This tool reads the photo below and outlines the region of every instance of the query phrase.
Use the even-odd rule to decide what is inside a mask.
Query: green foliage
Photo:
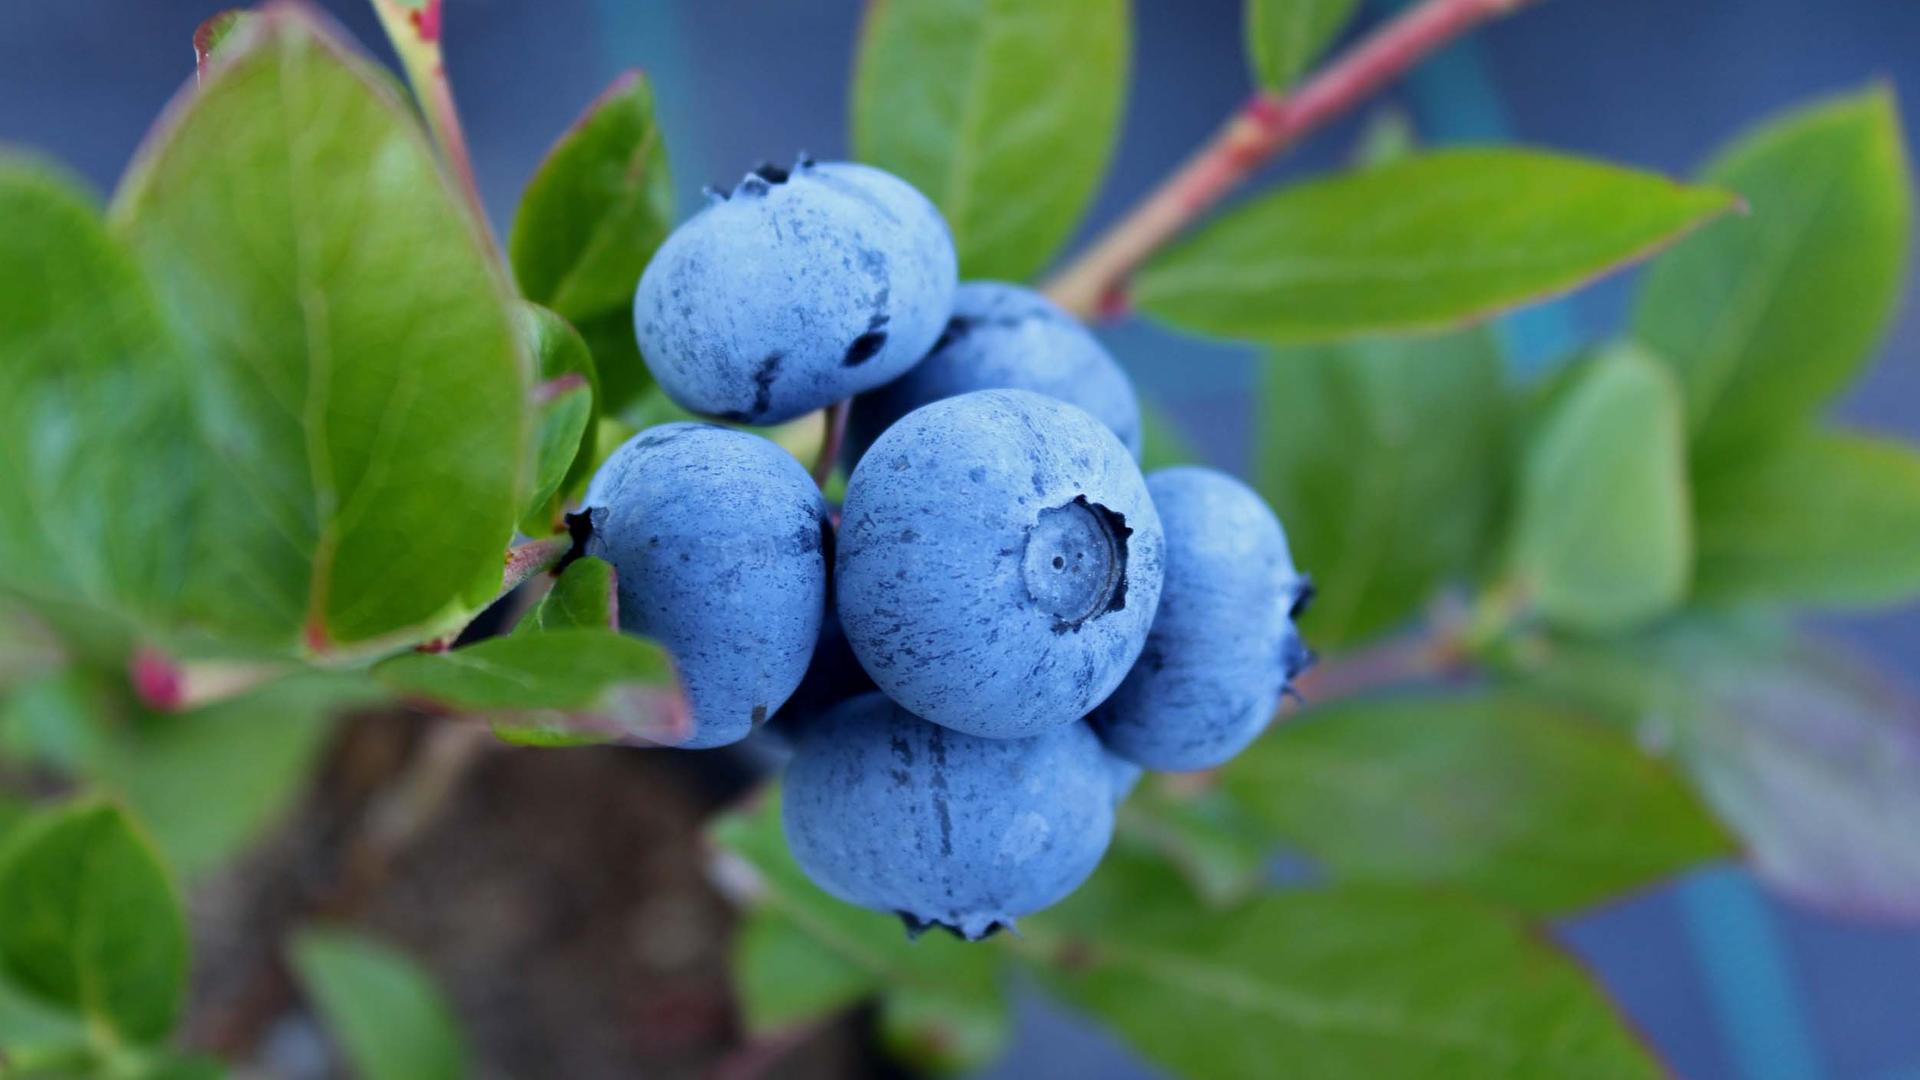
[[[1029,937],[1050,943],[1055,963],[1041,969],[1047,985],[1114,1028],[1150,1059],[1180,1075],[1216,1078],[1271,1077],[1277,1061],[1319,1077],[1439,1076],[1514,1077],[1654,1077],[1662,1072],[1580,968],[1540,935],[1495,909],[1441,893],[1342,889],[1271,893],[1228,911],[1197,917],[1164,868],[1114,851],[1083,891],[1056,910],[1030,921]]]
[[[1597,633],[1624,631],[1674,608],[1684,597],[1694,560],[1683,410],[1677,385],[1664,367],[1639,349],[1616,348],[1581,366],[1558,396],[1526,450],[1519,478],[1512,550],[1513,574],[1526,595],[1557,625]]]
[[[42,1002],[78,1014],[112,1038],[137,1043],[156,1043],[169,1033],[182,1003],[187,961],[186,930],[178,896],[156,854],[122,811],[106,803],[82,802],[42,813],[11,830],[0,848],[0,974]]]
[[[1706,456],[1723,457],[1749,443],[1767,441],[1805,418],[1860,372],[1891,317],[1911,244],[1912,182],[1892,90],[1883,86],[1782,116],[1722,152],[1704,171],[1702,180],[1740,192],[1749,212],[1718,223],[1656,262],[1642,286],[1633,321],[1634,331],[1673,366],[1686,388],[1690,428]]]
[[[364,643],[442,623],[486,602],[500,585],[500,557],[519,511],[528,371],[500,286],[465,210],[449,189],[415,121],[358,60],[292,7],[266,11],[200,89],[183,102],[131,170],[116,200],[113,224],[145,269],[191,363],[196,456],[189,464],[131,452],[116,461],[170,508],[192,493],[192,511],[138,537],[193,529],[201,552],[190,567],[201,616],[239,640],[277,648]]]
[[[617,611],[616,581],[613,566],[601,558],[586,556],[575,561],[558,577],[545,597],[513,630],[517,634],[583,628],[609,629],[614,627]]]
[[[1060,0],[1038,5],[1019,0],[930,0],[867,5],[853,92],[852,135],[856,157],[896,173],[926,193],[944,212],[957,244],[962,278],[1024,279],[1042,268],[1069,236],[1095,193],[1116,143],[1127,84],[1130,14],[1127,0]]]
[[[1247,47],[1255,77],[1263,88],[1276,91],[1285,89],[1296,80],[1349,21],[1358,5],[1358,0],[1247,0],[1245,17]]]
[[[519,528],[537,537],[554,531],[568,497],[584,483],[591,471],[595,436],[592,424],[599,411],[599,381],[587,343],[557,314],[533,304],[522,304],[518,310],[521,333],[536,364],[541,384],[536,396],[539,400],[532,473],[533,483]]]
[[[1846,606],[1883,604],[1920,595],[1920,456],[1910,444],[1853,433],[1803,431],[1700,476],[1697,502],[1699,558],[1696,593],[1709,602],[1755,601]]]
[[[1844,913],[1904,921],[1920,917],[1920,706],[1847,658],[1767,626],[1721,621],[1691,620],[1627,642],[1563,642],[1525,666],[1534,683],[1607,709],[1634,726],[1639,741],[1669,753],[1691,773],[1705,800],[1739,837],[1757,871],[1783,891]]]
[[[238,31],[246,27],[255,16],[251,12],[235,9],[220,12],[204,20],[196,30],[192,40],[197,66],[203,76],[208,67],[216,56],[224,54],[224,49]]]
[[[1725,837],[1677,777],[1614,728],[1539,696],[1478,692],[1452,695],[1357,699],[1310,711],[1279,726],[1223,774],[1224,791],[1275,835],[1311,854],[1340,881],[1401,885],[1440,884],[1537,916],[1565,915],[1731,851]]]
[[[450,1009],[433,981],[404,956],[361,936],[346,931],[309,929],[295,936],[288,955],[300,984],[359,1076],[369,1080],[453,1080],[468,1075],[464,1038]]]
[[[1275,345],[1452,327],[1562,292],[1649,254],[1734,206],[1733,196],[1718,188],[1682,186],[1656,176],[1577,159],[1511,149],[1473,149],[1430,153],[1340,176],[1303,183],[1234,208],[1149,263],[1136,280],[1135,299],[1142,311],[1188,331]]]
[[[615,82],[555,145],[523,195],[509,240],[510,261],[523,296],[560,314],[581,330],[604,382],[604,410],[619,410],[632,402],[652,382],[635,345],[631,319],[631,302],[643,269],[672,226],[672,187],[666,152],[654,115],[651,89],[639,73],[628,73]]]
[[[1336,650],[1393,627],[1424,604],[1443,581],[1463,575],[1483,559],[1506,488],[1509,409],[1503,362],[1489,332],[1478,330],[1424,339],[1383,339],[1274,352],[1264,371],[1255,478],[1286,526],[1295,563],[1312,573],[1319,593],[1301,625],[1318,649]]]
[[[709,836],[721,853],[717,879],[753,903],[735,940],[732,967],[747,1028],[756,1034],[776,1031],[822,1019],[876,994],[883,995],[882,1028],[889,1045],[906,1060],[933,1068],[977,1067],[993,1057],[1007,1037],[1008,1020],[998,987],[1004,954],[994,945],[967,944],[937,933],[910,940],[898,919],[846,905],[822,892],[808,880],[788,850],[780,822],[779,791],[768,788],[749,807],[718,819]]]

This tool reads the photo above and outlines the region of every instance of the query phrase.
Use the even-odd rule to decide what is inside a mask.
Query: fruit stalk
[[[370,0],[401,62],[428,125],[490,251],[499,251],[479,189],[459,114],[446,73],[441,42],[443,0]]]
[[[844,399],[827,408],[825,420],[825,433],[821,447],[811,470],[815,483],[824,490],[840,458],[845,440],[851,408],[851,399]]]
[[[1051,299],[1083,319],[1125,310],[1125,281],[1148,257],[1179,234],[1262,165],[1392,83],[1421,60],[1482,23],[1538,0],[1423,0],[1340,54],[1290,95],[1266,89],[1254,94],[1202,148],[1045,286]]]

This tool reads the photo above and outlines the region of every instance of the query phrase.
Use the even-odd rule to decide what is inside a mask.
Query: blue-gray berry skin
[[[621,629],[656,640],[672,654],[690,706],[695,731],[685,747],[706,748],[739,741],[780,708],[801,682],[820,633],[826,601],[830,530],[825,504],[807,471],[786,451],[757,435],[707,424],[682,422],[655,426],[633,437],[606,460],[590,484],[583,508],[591,528],[584,550],[614,565]]]
[[[807,874],[826,891],[855,905],[899,914],[912,932],[939,925],[973,941],[1064,898],[1091,874],[1111,840],[1114,789],[1099,740],[1082,722],[1063,725],[1026,740],[992,740],[959,733],[917,718],[879,693],[850,700],[800,730],[783,785],[783,822],[791,851]]]
[[[675,402],[696,413],[760,426],[789,420],[893,380],[917,362],[935,342],[950,313],[957,273],[952,237],[936,208],[908,184],[880,170],[853,163],[815,163],[803,160],[790,171],[763,166],[677,228],[657,251],[643,274],[635,299],[635,325],[640,349],[657,382]]]
[[[985,281],[961,283],[955,295],[952,315],[928,356],[903,376],[856,399],[849,424],[847,461],[854,463],[888,426],[917,407],[965,392],[988,389],[1027,389],[1076,405],[1108,425],[1137,459],[1141,448],[1141,413],[1131,381],[1099,341],[1078,321],[1036,291],[1014,284]]]
[[[1264,731],[1291,679],[1308,661],[1293,620],[1307,593],[1306,579],[1295,571],[1281,524],[1259,495],[1239,480],[1213,469],[1179,466],[1154,472],[1146,481],[1165,528],[1165,576],[1160,606],[1141,657],[1120,687],[1090,719],[1111,751],[1154,770],[1195,770],[1219,767]]]
[[[1136,463],[1112,432],[1081,409],[1029,391],[991,390],[959,395],[920,408],[891,426],[856,467],[847,485],[836,567],[838,612],[853,651],[879,688],[918,716],[963,732],[994,738],[1020,738],[1081,719],[1116,687],[1143,648],[1162,585],[1161,526]]]

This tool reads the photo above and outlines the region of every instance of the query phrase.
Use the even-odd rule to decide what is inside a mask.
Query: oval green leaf
[[[1283,344],[1453,327],[1565,292],[1650,254],[1736,205],[1733,195],[1719,189],[1682,186],[1662,177],[1578,159],[1515,149],[1472,149],[1431,153],[1287,189],[1233,209],[1150,263],[1135,281],[1134,300],[1143,311],[1178,327],[1211,336]]]
[[[1509,436],[1504,364],[1491,333],[1477,330],[1437,337],[1374,340],[1276,351],[1262,371],[1257,458],[1258,483],[1285,525],[1296,565],[1312,575],[1318,589],[1301,627],[1316,649],[1336,650],[1393,627],[1430,600],[1436,588],[1450,577],[1464,576],[1483,561],[1505,488]]]
[[[1277,727],[1221,774],[1227,793],[1268,831],[1311,855],[1341,881],[1446,886],[1537,916],[1564,915],[1733,852],[1725,834],[1666,763],[1650,757],[1617,727],[1538,697],[1494,693],[1351,702],[1313,710]]]
[[[119,808],[95,802],[83,802],[44,813],[10,831],[0,852],[0,968],[12,983],[43,1001],[77,1012],[121,1038],[139,1043],[157,1043],[170,1033],[184,998],[188,945],[180,898],[154,851]]]
[[[591,471],[595,436],[592,423],[598,414],[599,382],[588,345],[570,325],[556,313],[534,304],[524,303],[517,307],[519,329],[535,362],[539,383],[535,391],[537,422],[533,448],[532,487],[520,528],[530,536],[543,536],[560,530],[558,518],[565,502]]]
[[[1748,202],[1751,212],[1716,224],[1653,264],[1642,284],[1632,320],[1635,332],[1673,366],[1685,386],[1691,429],[1711,456],[1728,456],[1745,443],[1767,441],[1821,407],[1867,364],[1896,307],[1912,238],[1912,178],[1892,89],[1883,87],[1788,113],[1728,147],[1702,172],[1702,180],[1738,191]]]
[[[455,1080],[468,1075],[465,1041],[450,1007],[432,980],[405,956],[361,936],[343,931],[309,929],[295,936],[289,951],[293,971],[358,1075],[369,1080]]]
[[[1698,533],[1697,595],[1716,602],[1804,603],[1838,607],[1886,605],[1920,595],[1920,453],[1910,444],[1861,434],[1835,431],[1799,433],[1778,445],[1696,474]]]
[[[471,610],[493,596],[517,515],[528,422],[528,364],[509,317],[506,295],[467,213],[447,183],[413,115],[368,68],[293,5],[278,5],[241,27],[203,86],[179,100],[131,170],[117,199],[113,221],[154,283],[194,365],[198,419],[214,465],[163,480],[166,487],[218,488],[190,522],[220,553],[195,566],[223,615],[260,644],[320,651],[420,631]]]
[[[1255,77],[1266,90],[1283,91],[1300,76],[1350,20],[1359,0],[1248,0],[1245,13],[1247,46]]]
[[[1518,485],[1511,567],[1518,585],[1549,619],[1571,629],[1599,633],[1622,631],[1673,609],[1685,595],[1694,559],[1683,408],[1676,383],[1666,369],[1639,349],[1619,348],[1603,354],[1571,378],[1526,450]]]
[[[1046,265],[1074,230],[1100,183],[1116,142],[1127,83],[1130,11],[1126,0],[1056,0],[1040,5],[1017,0],[888,1],[868,4],[857,64],[852,106],[853,148],[858,159],[893,171],[920,189],[942,209],[955,238],[962,277],[1023,280]]]

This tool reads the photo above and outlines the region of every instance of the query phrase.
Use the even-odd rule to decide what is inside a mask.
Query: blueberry
[[[802,729],[784,781],[783,820],[790,848],[803,869],[820,887],[849,903],[899,914],[912,932],[939,925],[973,941],[1064,898],[1092,872],[1112,838],[1113,808],[1108,766],[1099,742],[1084,723],[1069,723],[1028,739],[994,741],[958,733],[919,719],[879,693],[854,698]]]
[[[1146,481],[1165,528],[1165,577],[1159,609],[1140,660],[1118,689],[1090,719],[1112,751],[1151,770],[1192,770],[1218,767],[1241,750],[1265,729],[1291,679],[1305,666],[1307,656],[1292,619],[1308,586],[1293,566],[1281,523],[1256,493],[1232,476],[1207,468],[1179,467],[1155,471]]]
[[[1079,406],[1107,425],[1137,458],[1141,448],[1140,409],[1129,378],[1097,339],[1079,322],[1036,291],[1017,285],[986,281],[962,283],[956,292],[951,318],[928,356],[903,376],[855,400],[848,431],[848,462],[855,462],[889,425],[917,407],[964,392],[997,388],[1031,390]]]
[[[706,424],[681,422],[648,428],[621,446],[597,471],[583,504],[590,531],[584,550],[614,565],[621,629],[655,639],[673,655],[695,725],[688,747],[712,747],[736,742],[780,708],[801,681],[820,633],[826,599],[830,528],[823,500],[808,473],[790,454],[756,435]]]
[[[764,165],[675,230],[650,260],[635,296],[635,325],[641,351],[658,383],[677,404],[696,413],[760,425],[783,422],[888,382],[916,363],[935,342],[950,313],[956,281],[955,251],[946,225],[933,205],[906,183],[878,169],[851,163],[814,163],[804,159],[790,171]]]
[[[1142,649],[1161,586],[1161,527],[1140,472],[1124,446],[1103,424],[1076,407],[1025,390],[986,390],[951,397],[920,408],[893,425],[871,448],[848,481],[836,568],[839,614],[855,654],[880,688],[915,714],[962,732],[994,738],[1021,738],[1078,720],[1113,691]]]

